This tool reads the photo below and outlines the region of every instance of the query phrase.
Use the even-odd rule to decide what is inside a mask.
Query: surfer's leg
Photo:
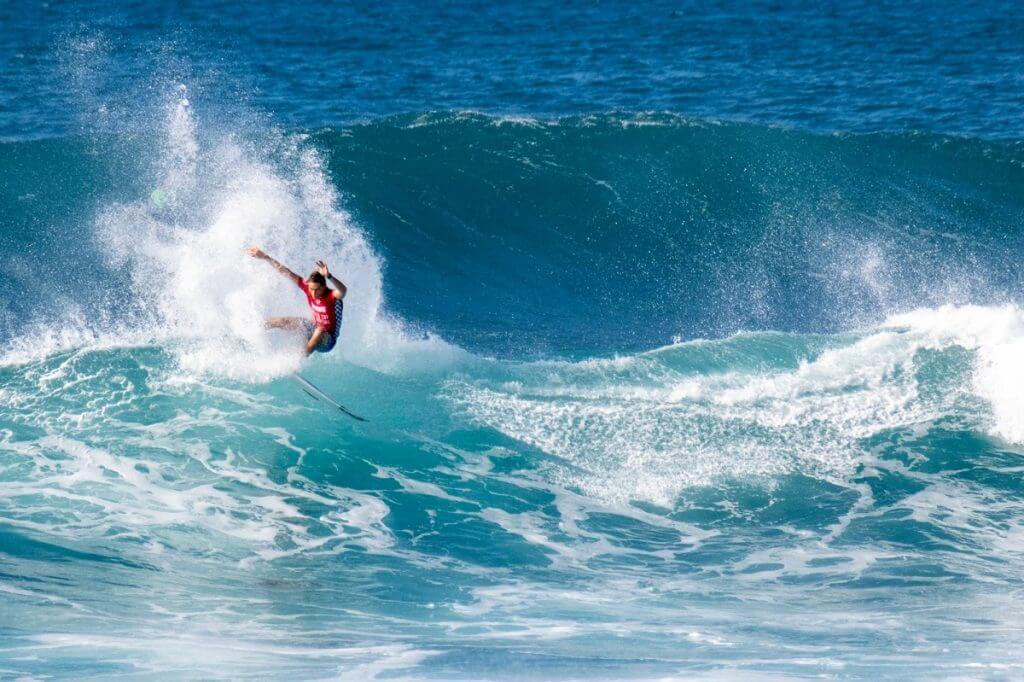
[[[304,327],[305,319],[296,317],[271,317],[266,320],[265,324],[266,328],[277,329],[286,329],[292,331],[305,331]]]
[[[324,336],[327,332],[323,329],[319,327],[316,327],[309,340],[306,345],[306,352],[307,356],[314,352],[320,344]]]

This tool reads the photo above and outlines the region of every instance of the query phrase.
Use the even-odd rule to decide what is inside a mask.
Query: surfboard
[[[308,395],[328,404],[353,419],[362,422],[367,422],[368,420],[352,412],[334,400],[313,384],[299,374],[294,374],[293,377]]]

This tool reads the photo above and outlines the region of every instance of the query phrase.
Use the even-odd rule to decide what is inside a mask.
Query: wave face
[[[1020,217],[1024,211],[1024,147],[923,135],[822,136],[750,125],[705,123],[672,116],[610,115],[542,121],[445,114],[382,120],[338,131],[321,131],[312,138],[328,155],[334,183],[347,189],[346,205],[373,230],[391,270],[392,305],[410,319],[425,321],[465,347],[512,354],[633,351],[663,345],[675,338],[720,337],[745,328],[825,333],[876,322],[895,312],[946,303],[1001,302],[1020,286]]]
[[[1023,664],[1018,645],[1024,523],[1020,503],[1024,312],[1016,303],[1024,152],[1019,145],[919,135],[818,136],[780,129],[659,116],[611,115],[543,121],[451,113],[378,119],[339,129],[246,135],[202,119],[182,87],[148,135],[98,136],[0,144],[3,215],[0,398],[0,668],[4,675],[411,678],[623,679],[837,676],[874,679],[1014,675]],[[350,287],[339,351],[303,364],[294,338],[262,329],[265,314],[304,313],[297,291],[242,253],[253,242],[298,269],[324,256]],[[361,426],[303,393],[289,375],[298,370],[371,422]]]

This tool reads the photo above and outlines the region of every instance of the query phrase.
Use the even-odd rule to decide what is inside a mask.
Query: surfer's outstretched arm
[[[333,275],[330,271],[325,261],[319,260],[316,264],[316,270],[334,285],[337,298],[343,298],[347,292],[347,289],[346,285]]]
[[[302,280],[300,276],[267,254],[258,247],[253,246],[246,250],[248,254],[254,258],[266,261],[279,272],[293,281],[298,282]]]

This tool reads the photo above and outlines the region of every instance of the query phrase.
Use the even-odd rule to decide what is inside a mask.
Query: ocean
[[[1024,232],[1024,11],[1012,3],[487,3],[51,2],[0,6],[0,679],[669,680],[999,680],[1024,678]],[[349,289],[337,350],[304,359],[299,336],[263,327],[266,316],[308,314],[301,291],[244,251],[254,244],[303,275],[322,257]],[[368,422],[358,423],[302,389],[296,372]]]

